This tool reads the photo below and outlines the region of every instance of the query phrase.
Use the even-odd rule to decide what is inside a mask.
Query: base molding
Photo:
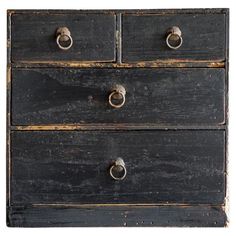
[[[203,205],[197,206],[172,206],[165,205],[153,206],[123,206],[125,205],[119,206],[80,206],[56,206],[54,205],[50,206],[14,206],[8,207],[7,224],[10,227],[86,227],[115,227],[126,226],[131,227],[140,226],[145,227],[160,226],[164,227],[168,226],[185,227],[224,227],[227,223],[227,218],[222,206],[207,206]]]

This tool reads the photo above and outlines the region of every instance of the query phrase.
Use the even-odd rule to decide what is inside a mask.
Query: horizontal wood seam
[[[60,131],[67,130],[118,130],[141,130],[146,129],[167,130],[217,130],[223,130],[227,127],[224,125],[216,126],[172,126],[164,125],[166,126],[154,125],[106,125],[96,124],[94,125],[51,125],[33,126],[35,125],[29,126],[11,126],[11,130],[20,131],[28,131],[47,130],[51,131],[56,130],[62,130]]]
[[[220,207],[223,209],[225,205],[226,204],[215,205],[217,204],[190,204],[172,203],[153,204],[148,203],[144,203],[138,204],[139,203],[133,204],[124,204],[126,203],[120,204],[116,203],[112,204],[105,204],[107,203],[101,204],[65,204],[56,203],[52,204],[33,204],[30,206],[35,207],[120,207],[124,206],[137,207],[158,207],[165,206],[186,207],[196,207],[200,206],[213,207]],[[14,205],[13,206],[14,208]]]
[[[176,68],[182,68],[186,67],[195,68],[225,68],[225,61],[195,61],[175,60],[171,60],[167,61],[161,60],[159,61],[143,61],[131,63],[120,63],[98,62],[90,62],[62,61],[19,61],[15,63],[11,63],[13,67],[57,67],[86,68],[84,67],[93,68],[100,68],[98,67],[105,68],[159,68],[169,68],[167,67]]]
[[[20,9],[19,10],[11,9],[7,10],[7,14],[9,15],[17,13],[18,14],[40,14],[38,13],[45,14],[54,14],[52,13],[63,14],[88,13],[104,14],[105,13],[115,13],[113,14],[121,13],[126,14],[124,13],[131,14],[129,13],[138,14],[144,13],[157,14],[208,14],[226,14],[229,12],[229,8],[195,8],[189,9],[186,8],[182,9],[114,9],[109,9],[79,10],[40,10]]]

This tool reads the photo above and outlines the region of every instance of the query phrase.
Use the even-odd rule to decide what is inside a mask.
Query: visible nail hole
[[[127,223],[125,221],[123,225],[126,226],[127,226]]]

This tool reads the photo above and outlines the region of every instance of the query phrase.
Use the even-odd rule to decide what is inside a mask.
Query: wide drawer
[[[179,61],[188,60],[225,60],[226,42],[226,33],[225,24],[226,26],[225,14],[163,14],[165,15],[145,14],[140,15],[134,14],[125,14],[122,18],[122,58],[123,62],[145,61],[164,60],[164,59],[171,60],[175,59]],[[179,30],[175,30],[177,26]]]
[[[34,14],[30,13],[28,14],[13,14],[11,20],[11,37],[12,45],[11,58],[13,62],[22,61],[49,61],[47,62],[56,61],[115,61],[115,34],[116,30],[115,21],[115,16],[113,13],[105,14],[84,14],[80,13],[72,14],[54,14],[42,13]],[[66,27],[69,30],[58,30]]]
[[[223,124],[225,121],[225,69],[161,69],[103,69],[39,68],[32,69],[12,69],[12,125],[19,125],[67,124],[96,124],[100,123],[105,124],[160,124],[164,125],[169,124],[173,125],[216,124]],[[125,91],[124,99],[122,97],[116,99],[119,105],[124,101],[124,105],[118,109],[113,107],[115,102],[109,103],[109,98],[113,93],[114,88],[118,85],[122,86]]]
[[[11,143],[12,148],[11,155],[10,178],[11,188],[11,204],[70,203],[82,204],[87,203],[192,203],[223,204],[225,193],[225,131],[194,131],[186,130],[184,131],[132,131],[128,132],[122,131],[69,131],[13,131]],[[114,162],[119,158],[124,159],[122,168],[113,168],[110,174],[111,167],[117,167]],[[114,180],[112,175],[124,179]],[[126,177],[123,172],[126,168]]]

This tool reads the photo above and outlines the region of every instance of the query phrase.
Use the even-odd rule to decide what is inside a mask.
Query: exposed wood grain
[[[95,62],[90,62],[66,61],[61,62],[53,61],[18,61],[17,63],[13,63],[11,67],[25,67],[29,68],[34,67],[32,68],[39,67],[62,67],[85,68],[180,68],[185,68],[183,67],[190,68],[192,67],[197,68],[224,68],[225,66],[225,61],[219,61],[213,60],[215,61],[207,60],[181,60],[175,59],[177,60],[164,60],[148,61],[129,63],[120,63],[122,62],[115,63],[99,62],[101,63]],[[120,56],[119,59],[120,61]]]
[[[75,124],[60,125],[54,124],[44,125],[38,126],[40,125],[26,126],[11,126],[11,130],[28,131],[32,131],[43,130],[47,131],[60,130],[164,130],[168,131],[169,130],[202,130],[225,130],[226,126],[227,125],[201,125],[195,126],[197,125],[191,126],[187,125],[181,126],[183,125],[174,126],[176,125],[161,125],[149,123],[139,124],[114,124],[98,123],[96,124],[87,124],[73,125]]]
[[[225,84],[225,73],[224,69],[161,69],[157,70],[151,69],[89,69],[49,68],[19,69],[13,68],[12,73],[12,125],[75,124],[104,123],[111,124],[115,123],[119,124],[128,123],[155,123],[161,125],[172,125],[223,124],[225,120],[225,106],[224,108],[225,96],[224,92]],[[127,92],[125,105],[119,109],[115,109],[109,106],[108,101],[108,97],[115,84],[120,84],[125,87]]]
[[[13,14],[12,17],[12,61],[15,62],[19,60],[34,60],[38,61],[50,60],[61,61],[65,60],[88,61],[115,61],[115,35],[116,31],[115,20],[115,15],[111,13],[109,14],[76,14],[70,15],[66,14],[50,14],[50,15],[42,13],[43,14]],[[56,43],[56,30],[60,27],[66,27],[70,30],[73,41],[73,45],[70,49],[66,51],[59,49]]]
[[[61,208],[53,207],[10,207],[8,217],[8,226],[17,227],[55,227],[59,226],[64,227],[89,226],[97,227],[108,226],[139,226],[143,227],[160,226],[167,227],[165,226],[198,227],[221,227],[226,225],[227,218],[225,213],[221,206],[190,206],[186,207],[176,206],[163,206],[141,207],[137,206],[105,207],[89,207],[85,208],[75,207],[65,207]]]
[[[181,59],[191,59],[200,60],[205,59],[224,60],[226,56],[225,53],[226,40],[225,35],[225,14],[208,14],[204,15],[200,14],[160,15],[130,15],[128,14],[123,16],[122,21],[122,54],[123,62],[142,61],[149,61],[151,60],[176,58]],[[177,26],[181,29],[183,40],[183,44],[178,50],[169,49],[166,44],[165,40],[168,29],[173,26]]]
[[[11,204],[52,203],[146,203],[189,203],[220,204],[224,203],[225,191],[224,184],[225,178],[224,157],[225,145],[224,140],[225,136],[224,131],[187,131],[128,131],[85,131],[81,132],[71,131],[64,132],[60,131],[16,131],[12,133],[12,149]],[[124,158],[127,170],[127,177],[122,181],[114,181],[109,174],[111,163],[119,157]]]

